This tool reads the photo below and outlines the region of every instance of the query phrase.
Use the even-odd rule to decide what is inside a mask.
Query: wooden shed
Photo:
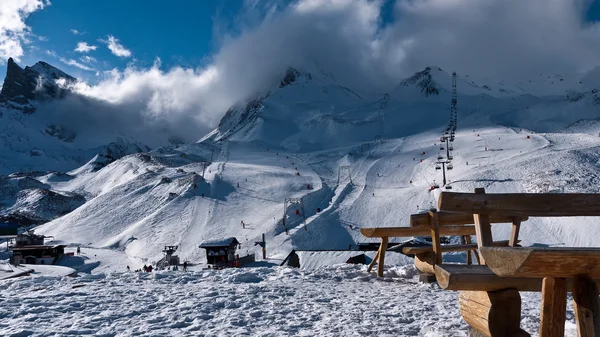
[[[213,239],[207,240],[203,240],[199,247],[206,250],[207,263],[211,265],[229,265],[236,262],[236,251],[239,245],[238,240],[234,237],[229,237],[227,238]]]

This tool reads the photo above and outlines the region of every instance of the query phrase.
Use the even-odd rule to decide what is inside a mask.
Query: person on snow
[[[128,265],[126,269],[127,269],[127,272],[130,272],[130,268]]]
[[[242,219],[241,224],[243,229],[245,229],[245,224]]]
[[[184,272],[187,271],[187,267],[188,265],[187,261],[184,261],[183,266],[183,270]]]
[[[148,267],[148,272],[152,272],[153,268],[150,264]]]
[[[80,255],[80,247],[77,247],[77,255]]]
[[[145,264],[142,268],[143,271],[146,272],[148,271],[148,268]]]

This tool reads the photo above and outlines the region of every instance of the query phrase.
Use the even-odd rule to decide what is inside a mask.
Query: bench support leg
[[[600,320],[599,297],[598,286],[590,277],[584,276],[575,277],[573,284],[573,292],[574,308],[577,325],[577,332],[579,337],[600,337]]]
[[[366,271],[370,273],[374,265],[377,261],[380,253],[381,245],[380,247],[377,251],[375,256],[374,257],[372,261],[369,265]]]
[[[566,279],[562,278],[544,277],[542,285],[542,301],[541,308],[540,331],[539,333],[540,337],[564,337],[564,333],[566,314],[566,310],[567,288]]]
[[[380,248],[378,265],[378,269],[377,273],[378,277],[383,277],[385,253],[387,249],[388,243],[388,237],[384,237],[383,236],[382,241]]]
[[[472,336],[502,337],[525,337],[530,335],[520,328],[521,312],[521,299],[518,291],[514,289],[508,289],[491,292],[479,291],[461,291],[459,297],[459,305],[461,314],[465,320],[476,332],[471,333]]]

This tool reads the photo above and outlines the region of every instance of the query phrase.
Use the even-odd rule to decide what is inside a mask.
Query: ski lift
[[[440,138],[440,142],[445,142],[446,138],[443,136],[441,137]]]
[[[440,146],[440,150],[444,150],[444,147],[442,146]]]
[[[436,170],[440,170],[442,168],[438,165],[436,165],[435,168]]]
[[[453,168],[453,166],[454,165],[451,164],[447,165],[447,169],[450,170],[454,169]]]
[[[454,157],[450,155],[449,157],[448,155],[448,160],[452,160],[453,158]]]
[[[434,188],[432,189],[438,189],[440,186],[436,183],[434,183],[432,187]]]
[[[452,189],[452,186],[448,185],[447,186],[446,184],[445,189],[448,190]]]
[[[452,145],[451,147],[450,145],[449,150],[452,151],[454,150]]]
[[[437,159],[440,160],[444,159],[443,158],[441,155],[438,155]]]

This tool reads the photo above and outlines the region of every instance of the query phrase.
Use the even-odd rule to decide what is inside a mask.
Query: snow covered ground
[[[396,267],[387,272],[384,279],[366,273],[365,266],[345,265],[335,265],[310,271],[278,267],[268,267],[232,269],[217,271],[132,273],[102,273],[74,278],[34,277],[0,281],[0,336],[85,336],[92,335],[115,336],[325,336],[468,336],[467,326],[459,315],[457,292],[442,291],[434,284],[419,284],[413,266]],[[539,323],[539,294],[521,293],[524,301],[521,326],[536,337]],[[572,304],[568,300],[566,336],[576,336]]]

